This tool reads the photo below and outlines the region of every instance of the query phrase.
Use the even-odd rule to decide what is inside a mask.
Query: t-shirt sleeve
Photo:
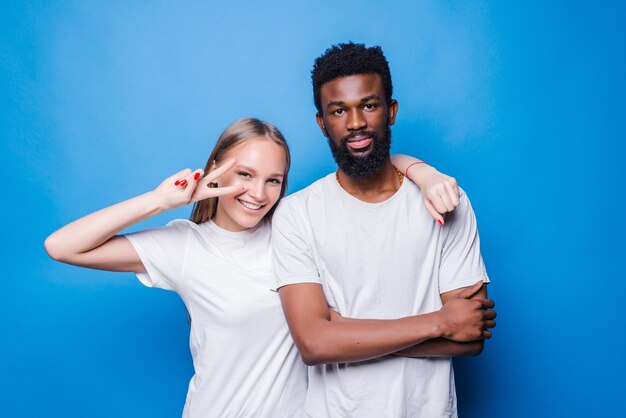
[[[190,234],[190,228],[186,225],[186,221],[173,221],[164,227],[145,230],[125,235],[136,251],[146,270],[137,274],[138,278],[145,286],[177,291],[182,278],[182,271],[186,257],[187,245]]]
[[[319,275],[310,247],[307,242],[306,223],[302,220],[298,220],[294,217],[292,203],[283,201],[280,204],[272,218],[272,264],[276,280],[276,288],[291,284],[302,283],[321,283]]]
[[[469,200],[466,194],[462,192],[460,203],[454,211],[446,217],[446,222],[444,228],[444,235],[439,278],[439,292],[443,293],[463,287],[469,286],[480,280],[488,283],[489,281],[480,251],[480,241],[475,216]]]

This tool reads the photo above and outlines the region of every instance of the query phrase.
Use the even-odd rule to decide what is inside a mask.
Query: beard
[[[361,179],[370,177],[380,171],[389,157],[391,141],[391,131],[389,125],[386,125],[381,136],[375,131],[356,131],[347,136],[342,138],[339,144],[328,137],[328,141],[334,160],[342,171],[349,176],[356,179]],[[354,154],[349,151],[347,143],[350,139],[359,135],[366,135],[372,138],[372,149],[363,155]]]

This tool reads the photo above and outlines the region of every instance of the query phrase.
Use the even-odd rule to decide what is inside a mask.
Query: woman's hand
[[[225,173],[235,165],[236,161],[232,159],[224,162],[220,167],[213,170],[202,178],[203,170],[199,169],[192,172],[190,169],[185,169],[165,179],[152,193],[158,200],[162,210],[168,210],[173,209],[208,198],[232,194],[240,193],[244,190],[242,185],[223,187],[210,187],[210,183],[215,183],[218,178]]]
[[[420,188],[425,205],[430,214],[440,225],[444,226],[444,220],[443,213],[451,212],[459,205],[460,191],[456,179],[440,172],[434,168],[426,164],[413,165],[408,172],[409,178],[417,184]]]

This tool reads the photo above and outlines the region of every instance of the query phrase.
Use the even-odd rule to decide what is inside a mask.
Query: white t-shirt
[[[195,372],[190,382],[183,417],[294,417],[302,414],[307,382],[306,369],[294,345],[284,318],[271,269],[270,228],[268,222],[263,222],[253,229],[242,232],[232,232],[221,229],[211,221],[199,225],[186,220],[176,220],[161,228],[147,230],[127,235],[148,272],[137,275],[143,285],[176,291],[185,303],[191,317],[190,346]]]
[[[445,228],[438,225],[426,210],[418,186],[405,180],[398,192],[382,203],[366,203],[353,197],[341,188],[332,173],[305,189],[282,200],[272,220],[273,267],[278,280],[278,287],[290,284],[310,282],[322,284],[328,303],[346,317],[359,318],[390,319],[436,311],[442,306],[439,294],[488,279],[480,253],[476,221],[467,196],[463,193],[458,208],[446,218]],[[451,358],[419,359],[387,356],[362,362],[320,365],[309,368],[309,385],[305,407],[308,416],[393,417],[415,416],[432,418],[456,416],[456,397]]]

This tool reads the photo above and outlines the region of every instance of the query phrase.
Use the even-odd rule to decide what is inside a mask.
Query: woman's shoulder
[[[196,233],[201,233],[205,227],[201,224],[197,224],[194,222],[187,219],[175,219],[168,222],[163,228],[173,234],[186,235]]]

